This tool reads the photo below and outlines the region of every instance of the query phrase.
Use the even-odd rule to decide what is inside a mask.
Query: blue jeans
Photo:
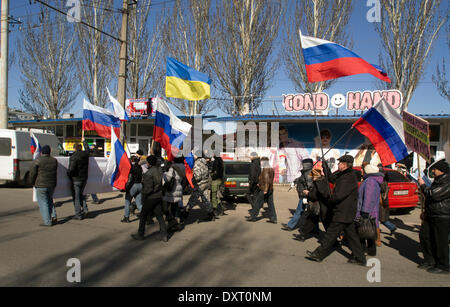
[[[44,224],[48,225],[52,225],[52,218],[56,218],[56,210],[53,202],[53,198],[54,188],[36,188],[36,195],[40,210],[40,213],[44,222]]]
[[[304,211],[303,198],[300,198],[298,204],[298,205],[294,214],[290,221],[287,224],[290,229],[294,229],[298,223],[300,219],[302,212]]]
[[[139,211],[142,211],[142,201],[141,197],[142,185],[141,183],[134,183],[130,190],[126,192],[125,199],[125,210],[124,217],[129,217],[130,211],[130,206],[132,198],[134,197],[136,201],[136,205]]]
[[[92,200],[95,202],[99,202],[99,198],[98,200],[97,194],[91,194]]]
[[[86,202],[85,197],[83,194],[85,186],[86,186],[86,182],[73,182],[71,188],[72,186],[72,198],[74,203],[75,211],[75,216],[78,217],[82,217],[82,214],[87,214],[88,210]]]
[[[397,228],[393,223],[388,220],[386,221],[381,223],[391,231],[395,231]]]

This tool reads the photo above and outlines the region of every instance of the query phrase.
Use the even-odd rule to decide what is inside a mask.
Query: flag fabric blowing
[[[403,121],[400,115],[382,98],[377,104],[362,115],[362,117],[355,122],[352,127],[356,128],[359,132],[368,138],[374,146],[384,166],[397,162],[405,158],[408,154],[405,143]]]
[[[129,159],[122,145],[117,137],[115,133],[111,132],[111,151],[106,170],[105,174],[112,174],[111,177],[110,184],[114,187],[120,190],[124,190],[127,182],[129,173],[131,169],[131,164]]]
[[[171,162],[179,151],[184,140],[189,133],[192,126],[188,123],[182,121],[171,111],[167,103],[162,98],[156,98],[153,105],[156,107],[154,128],[153,133],[153,139],[161,144],[161,147],[165,149],[169,160]]]
[[[111,137],[111,127],[113,128],[117,136],[120,136],[120,119],[116,115],[105,109],[94,105],[85,100],[83,102],[83,111],[82,130],[95,130],[99,136],[110,139]]]
[[[190,100],[192,101],[210,98],[210,90],[211,80],[208,75],[205,74],[193,69],[178,61],[172,58],[168,57],[167,60],[166,85],[166,96],[176,98]]]
[[[332,42],[317,38],[304,36],[300,33],[301,42],[302,46],[307,76],[309,82],[319,82],[334,79],[341,77],[366,73],[370,74],[386,82],[391,82],[391,81],[381,67],[369,63],[353,52],[342,46]]]

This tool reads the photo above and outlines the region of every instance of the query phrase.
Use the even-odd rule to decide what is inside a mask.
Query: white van
[[[10,181],[22,183],[24,178],[32,163],[31,144],[31,134],[27,131],[21,131],[6,129],[0,129],[0,180]],[[54,134],[46,133],[33,132],[39,142],[40,146],[49,145],[51,148],[51,155],[55,156],[64,155],[61,151],[62,147],[58,139]]]

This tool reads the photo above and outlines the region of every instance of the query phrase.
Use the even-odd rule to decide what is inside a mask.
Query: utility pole
[[[8,37],[9,27],[8,23],[9,11],[9,0],[1,0],[1,8],[0,41],[0,83],[0,129],[8,129]]]
[[[128,6],[128,0],[123,0],[122,17],[122,22],[120,40],[121,38],[120,57],[119,71],[118,82],[118,88],[117,97],[118,101],[122,106],[125,110],[126,88],[126,82],[127,50],[127,41],[128,19],[128,13],[129,15]],[[123,145],[124,144],[125,138],[125,125],[122,121],[120,132],[120,139]]]

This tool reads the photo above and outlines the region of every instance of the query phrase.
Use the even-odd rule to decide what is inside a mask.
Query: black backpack
[[[172,176],[170,180],[166,181],[163,186],[163,191],[166,192],[171,192],[175,186],[176,182],[175,176]]]
[[[191,188],[189,182],[186,177],[178,167],[174,165],[172,167],[177,173],[181,179],[181,184],[183,192],[183,194],[189,194],[191,190]]]

